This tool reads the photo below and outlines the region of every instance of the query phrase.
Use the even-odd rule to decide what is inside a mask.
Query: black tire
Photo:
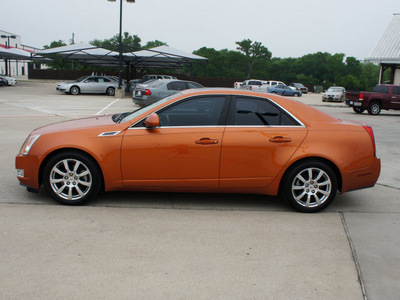
[[[270,92],[273,94],[277,94],[277,92],[275,91]]]
[[[298,93],[294,93],[294,97],[300,97],[300,94]]]
[[[364,109],[360,107],[353,107],[353,111],[358,114],[360,114],[364,112]]]
[[[96,196],[100,189],[102,180],[101,171],[93,159],[86,155],[79,152],[71,151],[64,151],[66,152],[61,152],[52,157],[45,165],[43,175],[43,181],[46,188],[51,197],[55,199],[58,203],[66,205],[81,205],[91,200]]]
[[[381,104],[377,102],[372,102],[368,107],[368,114],[373,115],[378,115],[381,111]]]
[[[308,160],[292,166],[286,173],[282,181],[281,190],[281,194],[287,203],[299,212],[312,213],[320,211],[329,206],[335,198],[337,190],[337,179],[335,174],[331,167],[325,163],[317,160]]]
[[[75,86],[74,86],[70,88],[70,93],[73,95],[78,95],[80,94],[80,90],[79,87]]]
[[[110,96],[114,96],[115,94],[115,88],[111,87],[108,87],[106,91],[106,94]]]

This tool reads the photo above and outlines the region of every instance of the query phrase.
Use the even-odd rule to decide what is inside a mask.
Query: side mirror
[[[159,117],[156,113],[153,113],[149,115],[144,122],[145,127],[150,129],[153,128],[160,126]]]

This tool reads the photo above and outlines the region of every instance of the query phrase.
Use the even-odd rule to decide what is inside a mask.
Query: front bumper
[[[39,172],[41,160],[38,156],[24,155],[16,155],[15,166],[18,171],[17,177],[21,185],[33,188],[34,189],[39,189],[40,187]]]
[[[62,92],[66,92],[67,90],[67,88],[66,87],[58,86],[56,88],[57,91]]]

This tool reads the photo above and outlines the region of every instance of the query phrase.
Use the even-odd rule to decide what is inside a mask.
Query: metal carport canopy
[[[186,65],[196,62],[208,62],[206,58],[200,56],[185,52],[166,46],[161,46],[150,49],[123,53],[123,62],[126,67],[141,68],[181,68]],[[119,53],[117,52],[98,47],[85,43],[80,43],[71,45],[43,50],[33,55],[41,55],[49,57],[57,57],[65,59],[77,60],[87,64],[95,65],[105,67],[117,67],[119,60]]]
[[[11,48],[7,49],[3,48],[0,48],[0,59],[22,60],[31,60],[31,52],[26,51],[18,48]]]

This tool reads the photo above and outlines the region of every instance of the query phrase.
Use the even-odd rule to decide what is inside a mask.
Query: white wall
[[[400,68],[398,68],[395,70],[394,79],[394,84],[396,85],[400,85]]]

